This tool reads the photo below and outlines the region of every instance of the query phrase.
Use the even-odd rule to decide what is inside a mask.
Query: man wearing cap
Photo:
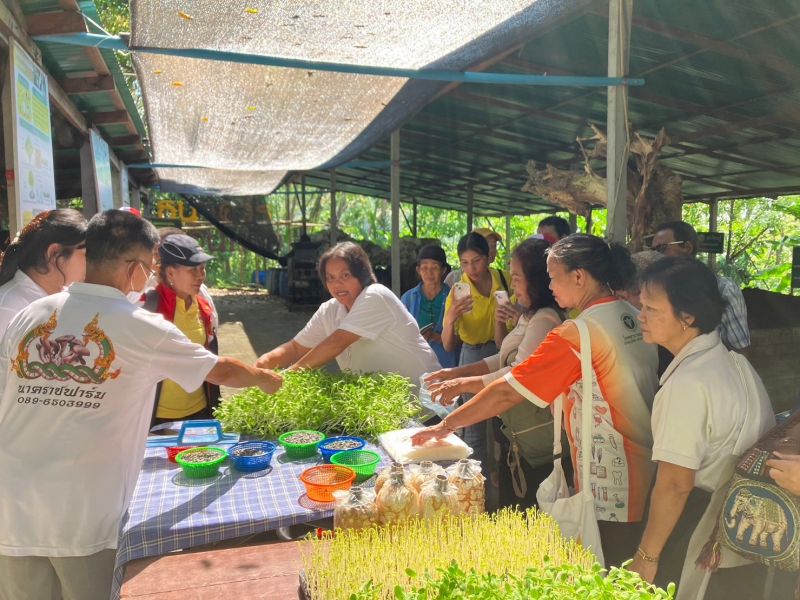
[[[213,258],[203,250],[195,239],[185,234],[172,234],[163,238],[159,247],[159,257],[158,286],[145,294],[144,308],[162,315],[192,341],[217,354],[218,347],[212,307],[200,293],[206,277],[206,263]],[[213,409],[219,402],[219,387],[206,382],[195,390],[187,392],[169,378],[158,385],[152,425],[179,420],[211,418]]]
[[[442,331],[445,303],[450,290],[449,286],[443,283],[443,277],[449,269],[444,250],[440,246],[432,244],[422,247],[418,253],[416,271],[421,280],[419,284],[402,295],[401,301],[411,314],[415,318],[423,336],[434,351],[442,367],[447,368],[456,366],[458,361],[458,351],[448,352],[442,344],[441,335]]]
[[[502,238],[499,233],[489,228],[476,228],[472,231],[479,234],[486,239],[489,246],[489,266],[493,264],[497,256],[497,247]],[[461,279],[463,272],[459,269],[455,269],[448,274],[444,282],[448,287],[452,288],[453,284]],[[503,269],[498,269],[502,277],[504,276]],[[509,287],[504,285],[506,289]]]

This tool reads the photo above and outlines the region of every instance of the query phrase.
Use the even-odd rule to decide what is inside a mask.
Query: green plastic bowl
[[[182,467],[183,471],[187,478],[197,479],[211,477],[217,474],[220,466],[227,459],[227,452],[221,448],[213,447],[193,447],[177,454],[175,461]],[[218,458],[200,463],[186,461],[187,456],[198,451],[212,451],[219,454]]]
[[[317,454],[319,445],[325,440],[326,436],[322,432],[311,430],[296,430],[285,433],[279,437],[278,441],[285,450],[286,455],[291,459],[303,459],[311,457]],[[320,438],[315,442],[300,444],[293,443],[285,441],[287,438],[298,433],[315,434]]]
[[[333,454],[331,458],[331,464],[347,467],[355,471],[357,481],[361,482],[371,477],[375,472],[381,460],[381,456],[377,453],[369,450],[350,450],[348,451],[343,451]]]

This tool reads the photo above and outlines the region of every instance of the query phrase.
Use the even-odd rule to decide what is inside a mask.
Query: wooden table
[[[298,542],[277,542],[215,550],[202,550],[186,551],[163,556],[134,560],[127,565],[120,598],[126,600],[296,600],[300,597],[298,591],[300,560]]]

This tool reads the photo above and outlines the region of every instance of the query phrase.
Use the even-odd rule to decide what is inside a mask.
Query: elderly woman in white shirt
[[[655,397],[652,417],[653,445],[652,458],[658,465],[656,480],[651,495],[649,515],[640,545],[629,568],[641,574],[644,579],[664,587],[671,581],[678,583],[678,598],[702,597],[705,573],[695,568],[695,561],[716,520],[723,491],[734,470],[737,458],[774,424],[770,403],[760,379],[746,359],[727,350],[717,332],[724,306],[714,274],[696,259],[667,257],[651,265],[641,275],[641,311],[639,316],[645,341],[663,346],[673,354],[674,358],[660,380],[661,387]],[[706,597],[720,597],[721,584],[734,570],[722,568],[711,579]],[[757,597],[740,588],[736,597]]]
[[[518,303],[523,311],[515,328],[503,338],[499,353],[473,363],[436,372],[428,377],[431,394],[444,404],[450,404],[462,393],[477,393],[492,382],[500,378],[533,353],[551,330],[562,323],[563,317],[549,287],[550,278],[547,272],[546,253],[551,244],[541,239],[527,239],[514,249],[511,260],[511,284]],[[499,415],[502,422],[500,441],[507,466],[501,465],[499,470],[500,492],[500,506],[519,505],[524,508],[536,505],[535,496],[539,484],[552,472],[552,416],[549,409],[537,407],[531,403],[523,403]],[[520,315],[507,303],[498,303],[496,314],[496,326],[498,330],[505,329],[507,321]]]
[[[359,373],[379,372],[398,373],[411,379],[416,387],[421,375],[441,368],[435,354],[423,337],[415,320],[391,290],[377,283],[369,259],[361,247],[351,242],[343,242],[326,251],[319,260],[318,271],[332,298],[321,305],[304,328],[294,338],[260,357],[256,365],[262,368],[313,368],[322,366],[335,359],[341,369]]]

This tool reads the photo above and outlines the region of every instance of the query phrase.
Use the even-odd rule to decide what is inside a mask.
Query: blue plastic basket
[[[238,471],[245,472],[253,472],[267,469],[270,465],[273,454],[276,448],[275,443],[264,441],[251,441],[236,444],[229,449],[228,453],[234,466]],[[265,453],[257,456],[244,456],[238,455],[238,452],[253,450],[261,451]]]
[[[359,443],[358,445],[346,450],[360,450],[364,448],[367,442],[362,438],[350,436],[339,436],[325,439],[319,446],[319,451],[323,458],[325,463],[330,463],[333,455],[344,450],[340,449],[329,449],[329,446],[333,443],[350,441]]]

